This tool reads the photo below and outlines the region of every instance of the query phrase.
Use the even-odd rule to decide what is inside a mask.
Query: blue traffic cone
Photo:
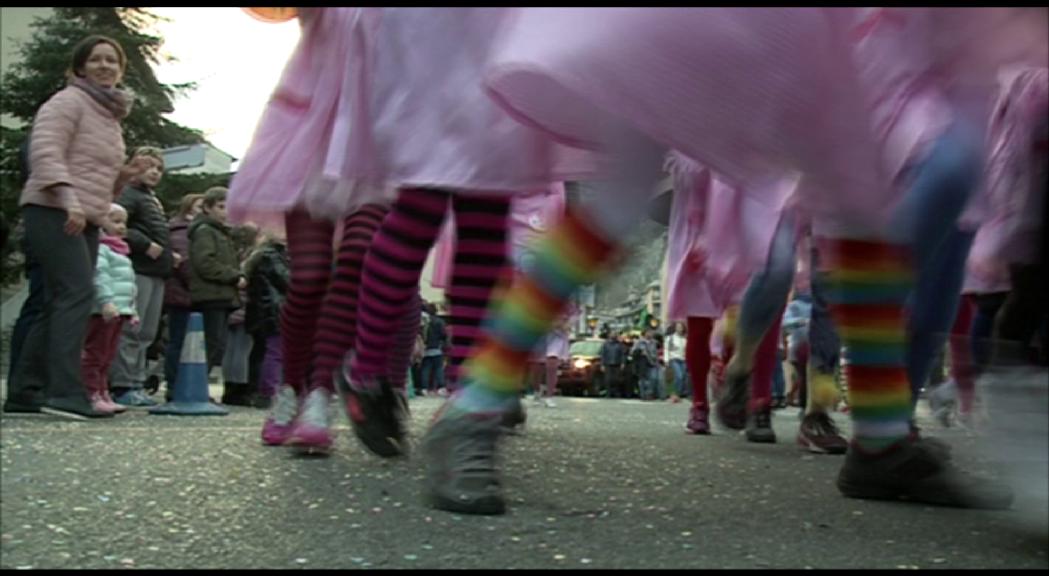
[[[199,312],[192,312],[189,318],[186,335],[183,344],[172,401],[149,410],[149,414],[170,415],[228,415],[228,410],[209,401],[209,395],[203,324],[203,317]]]

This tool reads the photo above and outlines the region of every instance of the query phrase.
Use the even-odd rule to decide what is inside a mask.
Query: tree
[[[31,26],[34,30],[32,37],[18,48],[22,57],[2,78],[3,101],[0,110],[30,124],[38,107],[65,84],[71,53],[75,44],[88,34],[102,34],[113,38],[121,44],[127,54],[128,62],[123,84],[135,95],[132,113],[123,123],[127,147],[146,145],[166,147],[204,142],[203,133],[182,126],[163,117],[174,110],[172,101],[175,97],[195,88],[193,83],[166,85],[158,82],[151,66],[160,63],[162,39],[147,32],[161,18],[140,8],[106,8],[55,8],[53,14],[45,18],[36,18]]]
[[[125,142],[129,150],[139,145],[151,145],[163,148],[205,142],[202,133],[168,120],[163,115],[172,111],[175,98],[195,88],[193,83],[164,85],[155,76],[152,67],[162,61],[160,50],[163,40],[149,32],[162,18],[140,8],[80,8],[58,7],[47,17],[33,19],[31,37],[19,46],[20,60],[11,65],[0,81],[0,114],[7,114],[24,122],[24,128],[0,130],[0,207],[9,223],[15,224],[18,213],[17,201],[21,191],[18,151],[26,136],[37,109],[53,94],[64,87],[73,47],[88,34],[102,34],[118,41],[126,53],[128,62],[122,85],[135,95],[132,111],[123,123]],[[2,283],[9,281],[10,266],[3,266]]]

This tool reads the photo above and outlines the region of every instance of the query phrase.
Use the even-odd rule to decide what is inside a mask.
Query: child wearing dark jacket
[[[245,325],[254,342],[249,363],[249,383],[262,399],[271,400],[278,391],[282,378],[282,348],[280,332],[280,311],[286,297],[290,275],[290,265],[284,240],[266,232],[258,246],[245,263],[245,272],[248,278],[248,299]]]
[[[247,282],[241,270],[237,254],[226,219],[226,188],[214,187],[205,192],[202,213],[196,217],[189,227],[190,265],[190,294],[193,309],[202,313],[204,322],[206,355],[209,371],[216,366],[222,366],[228,335],[228,315],[239,306],[239,290],[246,288]]]

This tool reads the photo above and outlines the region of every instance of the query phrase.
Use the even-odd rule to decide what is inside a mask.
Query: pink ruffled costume
[[[792,170],[805,174],[799,202],[817,221],[837,223],[837,232],[862,236],[876,233],[887,220],[900,191],[891,186],[892,167],[911,154],[918,139],[906,118],[897,132],[884,133],[882,123],[898,110],[891,101],[871,102],[871,87],[853,49],[867,15],[856,8],[745,8],[601,9],[535,8],[520,10],[492,62],[485,82],[493,97],[524,122],[543,130],[559,141],[588,148],[601,148],[608,125],[625,125],[704,164],[749,192],[759,193],[749,182],[767,182]],[[982,83],[993,63],[1030,51],[1035,31],[1008,9],[937,9],[927,34],[909,37],[919,45],[916,69],[935,68],[963,92]],[[884,153],[887,135],[894,139],[891,156]],[[869,26],[889,26],[891,19],[884,19]]]
[[[1029,263],[1035,259],[1038,245],[1039,218],[1043,208],[1037,203],[1046,201],[1031,192],[1031,166],[1029,162],[1031,129],[1049,111],[1049,70],[1042,68],[1019,67],[1002,71],[999,97],[989,123],[990,152],[987,169],[986,187],[990,213],[978,230],[969,259],[965,293],[987,293],[1008,291],[1010,286],[1008,267],[1010,263]]]
[[[773,236],[785,205],[795,189],[796,180],[783,179],[768,187],[768,194],[761,197],[761,202],[726,183],[710,170],[676,153],[669,158],[668,165],[674,179],[674,195],[668,239],[667,298],[667,321],[680,321],[690,317],[719,318],[729,305],[738,304],[752,273],[765,265]]]
[[[284,214],[296,208],[305,208],[313,217],[335,221],[354,211],[356,207],[370,202],[389,203],[393,196],[377,187],[359,187],[324,175],[336,172],[333,164],[325,161],[331,144],[342,142],[347,123],[336,122],[344,84],[352,79],[353,64],[356,58],[349,31],[360,13],[357,8],[305,8],[300,10],[301,37],[260,120],[251,144],[231,184],[226,204],[230,221],[236,223],[251,221],[268,228],[283,229]]]
[[[519,266],[531,242],[548,230],[563,216],[565,208],[565,188],[563,183],[553,183],[549,188],[529,193],[515,195],[512,201],[509,219],[509,230],[511,254],[511,261]],[[435,263],[431,278],[431,286],[444,289],[449,287],[455,246],[454,227],[454,215],[446,219],[435,249]]]

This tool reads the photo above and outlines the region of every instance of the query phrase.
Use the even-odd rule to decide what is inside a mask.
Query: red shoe
[[[106,403],[101,393],[92,393],[89,399],[92,409],[101,413],[114,414],[115,412],[108,403]]]
[[[710,435],[709,412],[707,406],[693,405],[690,410],[690,414],[689,419],[686,425],[686,433],[696,435]]]
[[[122,413],[127,411],[127,407],[121,405],[114,402],[108,390],[101,391],[102,399],[110,406],[112,412],[116,414]]]
[[[848,442],[840,433],[829,415],[823,412],[814,412],[805,416],[800,424],[797,440],[798,445],[810,452],[822,454],[846,454],[848,447]]]

